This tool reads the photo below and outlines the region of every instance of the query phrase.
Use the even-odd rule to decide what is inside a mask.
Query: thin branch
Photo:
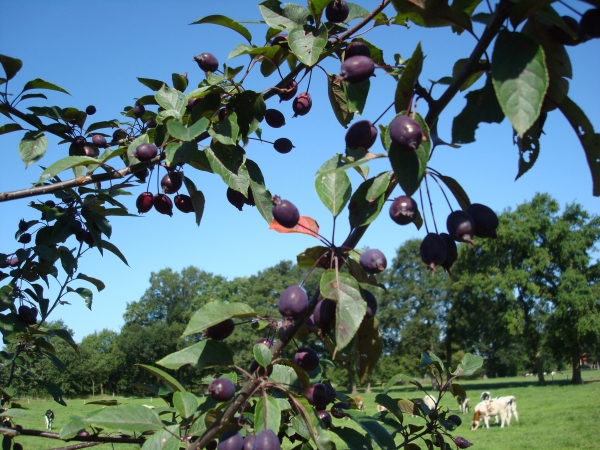
[[[70,439],[72,441],[108,443],[118,443],[143,444],[146,440],[142,438],[137,438],[114,436],[100,436],[90,435],[88,436],[76,436]],[[60,438],[60,434],[46,431],[32,430],[26,429],[16,430],[12,428],[0,427],[0,434],[7,436],[14,437],[21,435],[24,436],[35,436],[39,437],[60,440],[64,440]]]
[[[75,450],[104,444],[101,442],[85,442],[83,443],[66,446],[54,448],[50,450]]]

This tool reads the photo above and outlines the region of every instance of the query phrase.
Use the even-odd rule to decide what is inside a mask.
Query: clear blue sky
[[[90,121],[119,118],[118,113],[138,97],[151,94],[135,77],[153,78],[170,82],[172,73],[188,72],[192,88],[204,77],[191,57],[209,51],[223,63],[232,48],[245,41],[238,33],[213,25],[187,25],[209,14],[223,14],[237,20],[260,20],[255,2],[244,0],[222,0],[215,2],[180,1],[169,3],[155,1],[133,2],[28,1],[0,2],[0,53],[23,60],[23,69],[11,83],[13,92],[29,80],[38,77],[65,87],[73,96],[50,93],[45,105],[72,106],[82,109],[93,103],[99,111]],[[129,268],[109,253],[103,258],[94,250],[81,264],[81,272],[105,280],[107,288],[95,296],[92,312],[76,294],[66,298],[72,305],[59,307],[51,319],[63,318],[74,331],[76,340],[101,328],[119,329],[127,302],[138,300],[148,285],[149,273],[168,267],[178,271],[190,265],[231,278],[253,274],[284,259],[294,260],[297,254],[318,242],[308,236],[276,234],[252,207],[239,212],[225,201],[225,184],[215,175],[188,170],[187,174],[206,195],[206,209],[201,227],[196,227],[193,217],[176,212],[172,218],[151,212],[144,217],[113,219],[113,241],[129,260]],[[518,155],[507,119],[501,125],[481,125],[477,133],[477,142],[458,149],[439,147],[429,165],[459,181],[474,202],[485,203],[498,212],[531,199],[536,192],[548,192],[563,205],[576,200],[591,212],[599,214],[598,199],[593,197],[591,179],[581,147],[572,129],[558,111],[549,115],[541,145],[541,153],[534,169],[516,181]],[[344,130],[335,120],[327,98],[325,74],[316,69],[310,88],[314,106],[309,115],[292,119],[291,102],[279,104],[275,97],[267,105],[282,110],[288,124],[279,130],[264,127],[263,139],[290,138],[296,147],[289,155],[277,154],[270,145],[253,142],[247,148],[248,156],[260,164],[270,191],[294,202],[302,214],[316,218],[325,237],[331,236],[333,221],[313,190],[315,173],[322,163],[344,148]],[[450,75],[455,60],[467,57],[476,42],[471,35],[457,36],[448,29],[403,28],[396,26],[377,29],[363,36],[383,49],[386,62],[392,62],[394,52],[408,58],[420,40],[426,57],[420,83]],[[596,128],[600,130],[598,77],[600,72],[600,39],[568,50],[575,72],[569,95],[582,107]],[[0,170],[0,192],[24,188],[38,179],[41,169],[37,165],[25,170],[16,150],[22,133],[0,136],[3,160]],[[387,216],[387,206],[360,244],[382,250],[391,261],[396,250],[407,238],[424,236],[424,230],[397,226]],[[36,218],[26,199],[1,204],[0,252],[9,253],[18,248],[14,236],[19,218]],[[374,121],[393,100],[394,81],[378,70],[363,117]],[[465,105],[464,95],[459,94],[440,118],[439,132],[442,138],[449,141],[452,119]],[[69,147],[56,145],[57,140],[52,138],[48,154],[39,164],[46,165],[66,155]],[[259,91],[278,82],[276,74],[265,81],[259,74],[248,78],[247,87]],[[443,230],[448,208],[437,193],[434,200],[439,224]],[[348,231],[347,211],[338,218],[336,242],[340,244]],[[257,45],[264,43],[265,26],[247,24]],[[389,163],[377,162],[371,166],[371,175],[389,169]],[[123,201],[133,209],[136,195],[146,189],[141,187]],[[379,0],[357,1],[367,9],[374,9]],[[338,73],[338,64],[332,61],[324,66],[329,73]],[[575,1],[571,4],[582,13],[590,7]],[[238,57],[231,65],[247,64],[247,57]],[[390,111],[381,121],[387,125],[393,116]],[[360,181],[354,174],[350,174],[355,189]],[[435,88],[434,96],[441,95],[441,88]],[[423,101],[418,110],[427,111]],[[381,151],[380,143],[373,150]]]

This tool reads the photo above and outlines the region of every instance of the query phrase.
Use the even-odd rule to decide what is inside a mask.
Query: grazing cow
[[[48,430],[52,430],[52,426],[54,418],[54,414],[52,410],[50,409],[46,411],[45,416],[46,429]]]
[[[518,417],[516,400],[514,396],[506,396],[493,399],[498,402],[504,403],[506,408],[506,421],[508,427],[510,425],[511,417],[514,416],[516,421],[519,421]],[[497,417],[496,422],[497,424]]]
[[[464,398],[460,396],[457,396],[457,400],[459,405],[459,409],[461,414],[468,414],[469,410],[469,400],[468,398]]]
[[[489,420],[490,416],[500,416],[501,428],[503,428],[505,424],[510,422],[508,404],[506,401],[501,401],[497,399],[491,399],[478,403],[475,408],[475,411],[472,423],[471,430],[475,430],[479,427],[481,419],[483,419],[485,427],[489,428]],[[515,403],[515,411],[516,409],[516,401]]]
[[[377,404],[377,410],[378,412],[382,412],[389,411],[385,407],[379,404]]]
[[[488,391],[483,391],[480,397],[481,402],[483,402],[487,400],[491,399],[491,393]]]
[[[359,410],[364,412],[364,399],[360,396],[356,396],[353,398]]]

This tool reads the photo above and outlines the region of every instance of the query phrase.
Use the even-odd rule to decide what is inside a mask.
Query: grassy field
[[[493,396],[514,395],[517,399],[519,422],[512,421],[510,427],[502,429],[491,421],[490,429],[469,430],[471,416],[462,416],[463,424],[453,435],[465,437],[475,445],[475,450],[584,449],[600,449],[598,432],[600,421],[600,371],[585,371],[584,376],[585,384],[581,386],[571,386],[566,383],[566,374],[557,377],[545,387],[538,387],[532,379],[523,377],[466,381],[462,382],[471,400],[471,409],[475,406],[482,391],[491,391]],[[100,406],[84,405],[85,399],[68,399],[68,407],[63,407],[51,401],[30,401],[19,399],[28,408],[33,419],[22,419],[18,422],[25,428],[44,429],[44,412],[49,408],[53,409],[56,415],[54,429],[56,433],[74,415],[86,415]],[[20,437],[15,440],[22,443],[27,450],[50,449],[68,445],[61,441],[29,437]],[[413,398],[422,396],[411,386],[399,385],[390,391],[393,398]],[[380,391],[375,389],[371,394],[358,393],[365,399],[367,413],[376,413],[376,406],[373,400]],[[151,403],[149,398],[117,398],[123,403],[163,405],[162,400],[156,399]],[[457,405],[453,397],[443,397],[442,406],[457,412]],[[335,425],[352,426],[350,419],[334,419]],[[140,448],[134,445],[120,445],[113,448],[126,450]],[[338,450],[346,446],[332,434]],[[407,417],[405,423],[423,424],[417,420]],[[92,448],[105,449],[112,448],[109,444]]]

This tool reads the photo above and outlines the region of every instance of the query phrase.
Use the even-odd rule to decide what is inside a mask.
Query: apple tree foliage
[[[8,427],[23,413],[13,401],[12,381],[17,378],[44,385],[58,403],[64,403],[60,388],[29,369],[36,358],[47,358],[60,365],[48,337],[58,337],[78,350],[68,331],[44,327],[47,317],[71,294],[78,294],[91,306],[94,292],[105,288],[100,278],[79,272],[78,262],[88,251],[111,252],[127,263],[124,254],[111,243],[111,217],[132,215],[120,199],[162,166],[182,181],[187,192],[172,200],[164,193],[139,199],[138,210],[172,214],[173,202],[182,212],[192,212],[200,225],[206,199],[188,175],[197,170],[218,175],[238,199],[253,205],[274,231],[306,233],[320,243],[298,255],[298,266],[323,269],[318,290],[293,318],[260,317],[245,303],[206,302],[191,318],[182,337],[195,336],[195,343],[143,368],[162,383],[145,388],[165,399],[165,407],[154,409],[105,403],[108,408],[74,419],[60,430],[61,440],[143,443],[144,448],[204,448],[229,430],[240,429],[243,435],[270,429],[299,448],[333,449],[330,433],[335,433],[352,448],[390,448],[440,445],[456,426],[442,409],[433,413],[421,402],[389,397],[386,393],[397,380],[421,385],[403,374],[394,375],[377,401],[389,411],[371,418],[358,410],[352,399],[328,388],[319,368],[307,372],[284,350],[291,340],[315,332],[335,361],[354,364],[359,380],[365,380],[378,359],[383,345],[376,317],[367,317],[368,291],[379,284],[359,263],[360,253],[354,249],[398,185],[407,196],[426,193],[427,179],[438,180],[465,210],[471,201],[457,181],[431,166],[434,147],[472,143],[479,123],[510,121],[520,156],[519,177],[535,163],[547,113],[562,113],[571,124],[585,152],[594,183],[594,195],[600,195],[600,138],[581,109],[567,96],[572,72],[565,45],[582,44],[597,34],[597,24],[573,27],[553,9],[551,0],[500,0],[474,15],[481,1],[449,1],[383,0],[373,11],[339,0],[308,0],[306,5],[267,0],[258,5],[266,31],[255,37],[240,23],[219,14],[198,19],[195,24],[221,24],[244,38],[228,57],[249,55],[248,65],[219,64],[208,54],[196,59],[207,76],[194,88],[183,75],[173,74],[171,81],[138,78],[151,92],[123,111],[119,119],[97,122],[90,120],[96,108],[25,106],[44,98],[46,89],[69,94],[64,88],[40,78],[22,83],[16,77],[23,63],[15,57],[0,55],[5,75],[0,80],[0,112],[6,118],[0,133],[23,133],[18,151],[26,166],[42,163],[45,169],[33,187],[0,194],[0,202],[53,194],[52,200],[31,201],[37,217],[20,223],[15,237],[23,245],[2,255],[1,317],[3,341],[15,350],[0,355],[10,374],[2,381],[1,392],[4,405],[3,448],[8,448],[16,435],[31,432]],[[303,89],[307,75],[325,59],[344,61],[343,71],[327,75],[330,105],[341,127],[349,125],[368,99],[372,70],[394,79],[398,86],[388,102],[398,116],[410,116],[417,132],[408,152],[387,124],[378,124],[379,153],[360,146],[329,156],[318,171],[315,189],[335,220],[347,207],[351,231],[340,247],[321,236],[316,222],[306,215],[290,230],[273,219],[273,197],[258,165],[244,151],[250,139],[260,139],[267,112],[266,102],[274,96],[292,100],[295,82]],[[474,22],[485,25],[468,57],[456,61],[451,74],[424,88],[426,63],[420,43],[408,59],[385,60],[379,46],[363,37],[371,27],[409,24],[425,27],[450,27],[454,33],[474,33]],[[242,386],[231,400],[219,402],[210,398],[201,401],[168,372],[187,365],[208,368]],[[262,342],[254,346],[255,371],[235,367],[222,330],[238,321],[264,328],[275,342],[271,348]],[[468,354],[453,372],[434,354],[422,353],[420,364],[429,368],[441,387],[440,395],[465,393],[453,379],[476,371],[482,358]],[[335,411],[355,422],[361,432],[335,424],[328,431],[314,406],[327,407],[308,387],[321,382],[328,405],[337,399],[345,404]],[[454,119],[450,144],[438,137],[436,122],[452,98],[466,90],[466,106]],[[320,330],[307,320],[321,298],[335,302],[335,327]],[[55,161],[45,161],[49,135],[60,137],[65,156]],[[282,80],[248,87],[246,74],[256,70],[266,78],[278,71]],[[390,170],[370,176],[369,161],[388,158]],[[370,56],[346,56],[351,40],[363,43]],[[423,417],[423,427],[403,426],[404,413]],[[301,92],[295,108],[300,115],[309,112],[309,97]],[[353,189],[346,171],[355,169],[365,181]],[[57,298],[48,300],[46,290],[52,279],[60,286]],[[167,194],[180,190],[173,179],[162,187]],[[414,108],[418,97],[428,106],[424,116]],[[470,89],[478,78],[486,79],[483,89]],[[426,217],[417,216],[413,223],[428,228]],[[433,85],[442,86],[441,96],[433,96]],[[278,150],[289,150],[287,143],[279,143]],[[597,9],[599,0],[585,0]],[[345,59],[363,58],[357,65]]]

